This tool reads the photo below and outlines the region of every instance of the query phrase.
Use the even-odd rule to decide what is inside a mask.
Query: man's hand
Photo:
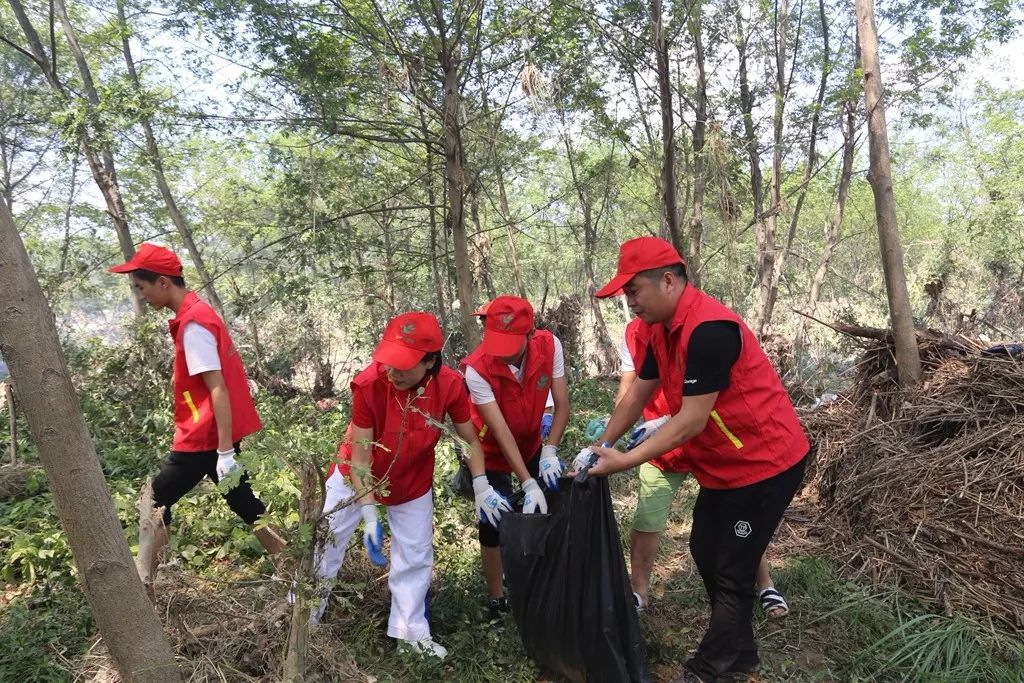
[[[235,459],[235,452],[234,448],[224,450],[218,449],[217,453],[218,457],[216,465],[216,470],[218,481],[222,480],[231,473],[241,468],[241,466]]]
[[[535,479],[531,478],[523,482],[522,489],[525,493],[523,504],[523,513],[530,514],[537,512],[546,514],[548,509],[546,500],[540,487]]]
[[[507,512],[513,509],[506,498],[492,488],[485,475],[479,475],[472,479],[477,513],[481,521],[486,522],[497,528],[502,512]]]
[[[539,465],[539,470],[540,476],[547,489],[551,491],[559,491],[559,479],[564,469],[563,465],[557,455],[557,447],[553,445],[545,445],[542,449]]]
[[[610,447],[595,446],[591,449],[598,457],[597,462],[589,469],[589,476],[604,476],[628,469],[634,465],[628,455]]]
[[[385,566],[388,562],[383,553],[383,529],[375,503],[361,506],[360,510],[363,521],[364,533],[364,544],[370,561],[377,566]]]
[[[670,420],[670,415],[665,415],[652,420],[646,421],[633,430],[630,437],[630,441],[626,450],[631,450],[648,439]]]

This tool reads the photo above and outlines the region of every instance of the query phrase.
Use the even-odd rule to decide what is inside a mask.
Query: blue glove
[[[377,566],[384,566],[389,563],[383,552],[383,543],[384,537],[383,528],[377,512],[376,506],[371,504],[361,506],[361,512],[364,524],[364,546],[371,563]]]
[[[603,433],[608,421],[608,417],[602,418],[593,418],[588,424],[585,431],[585,439],[590,442],[597,441]]]
[[[544,413],[542,417],[540,433],[542,439],[546,439],[549,435],[551,431],[553,423],[553,414],[548,413]]]
[[[670,420],[670,416],[666,415],[655,419],[644,422],[632,431],[627,450],[631,450],[649,438]]]

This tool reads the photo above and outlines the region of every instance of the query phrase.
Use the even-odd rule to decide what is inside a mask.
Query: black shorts
[[[512,495],[512,473],[487,470],[485,473],[488,481],[495,491],[508,498]],[[478,522],[478,538],[482,547],[496,547],[500,546],[498,529],[487,522]],[[538,450],[529,461],[525,463],[530,476],[536,478],[539,472],[540,450]]]
[[[154,507],[164,507],[164,521],[168,526],[171,521],[171,507],[196,486],[204,477],[208,477],[216,484],[219,480],[216,472],[217,450],[193,452],[172,451],[164,462],[159,473],[153,481]],[[231,510],[248,523],[252,524],[266,511],[266,507],[255,495],[248,481],[248,474],[244,472],[238,484],[223,495]],[[236,454],[240,452],[240,443],[234,444]]]

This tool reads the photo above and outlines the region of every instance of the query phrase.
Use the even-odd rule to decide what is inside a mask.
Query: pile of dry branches
[[[868,347],[858,367],[855,386],[838,400],[805,416],[805,423],[817,448],[815,475],[822,509],[823,536],[851,570],[876,582],[895,582],[948,613],[967,612],[1016,629],[1024,627],[1024,359],[983,355],[981,349],[967,339],[923,334],[919,340],[926,381],[914,392],[901,393],[896,385],[892,349],[884,338]]]

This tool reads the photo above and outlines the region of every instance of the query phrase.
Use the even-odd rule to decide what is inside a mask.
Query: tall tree
[[[661,0],[651,0],[650,5],[652,36],[656,60],[662,128],[661,135],[662,142],[661,197],[662,224],[666,226],[671,240],[679,253],[685,253],[685,247],[680,225],[680,218],[677,199],[677,182],[675,158],[676,145],[675,140],[675,127],[673,117],[673,105],[674,99],[671,88],[671,77],[669,57],[669,47],[664,27],[663,8]]]
[[[922,371],[904,267],[904,254],[897,220],[895,199],[893,193],[890,155],[882,87],[877,34],[875,22],[873,0],[856,0],[857,30],[858,47],[863,64],[864,89],[870,154],[868,179],[873,191],[877,226],[892,329],[896,350],[896,359],[901,387],[909,388],[920,382]]]
[[[71,382],[51,311],[6,204],[0,201],[0,348],[16,383],[20,406],[24,412],[77,566],[81,584],[106,645],[125,681],[152,682],[177,682],[180,678],[171,648],[139,578],[75,392]]]
[[[214,306],[223,319],[227,320],[226,312],[205,263],[203,256],[195,242],[191,228],[182,213],[167,181],[162,157],[153,128],[152,116],[148,108],[142,107],[139,119],[145,138],[147,159],[152,168],[153,175],[169,217],[185,246],[202,282],[202,288],[209,303]],[[130,41],[131,29],[126,18],[124,0],[116,0],[116,7],[123,55],[128,75],[137,94],[143,94],[143,87],[131,51]]]
[[[55,93],[66,103],[76,103],[93,110],[98,109],[101,103],[93,78],[91,68],[79,43],[78,34],[71,21],[63,0],[53,0],[50,18],[50,35],[53,36],[53,16],[55,12],[61,23],[65,39],[74,57],[85,98],[78,97],[61,79],[57,71],[56,44],[51,42],[51,54],[48,54],[21,0],[8,0],[28,45],[28,50],[23,50],[36,64]],[[135,248],[125,207],[118,183],[113,154],[109,144],[96,138],[85,122],[78,124],[77,135],[81,149],[91,170],[94,180],[103,197],[114,227],[122,254],[127,261],[135,254]],[[131,300],[136,317],[144,316],[146,310],[140,294],[130,287]]]

